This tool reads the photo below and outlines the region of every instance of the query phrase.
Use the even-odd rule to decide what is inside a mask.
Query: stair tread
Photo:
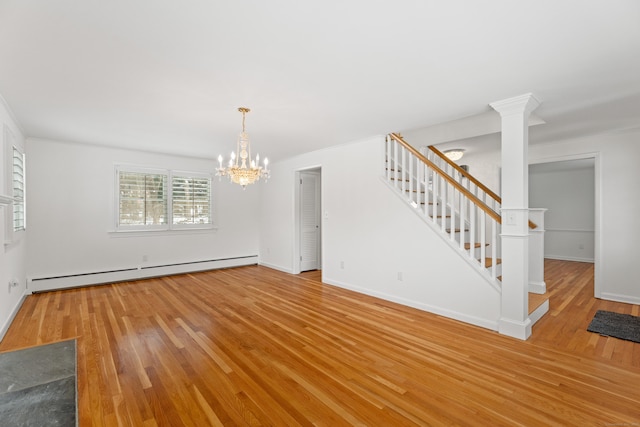
[[[482,246],[482,244],[478,242],[477,242],[475,243],[474,244],[474,248],[481,248]],[[470,243],[465,243],[464,246],[465,249],[468,250],[470,249]],[[489,246],[489,243],[485,243],[484,247],[485,246]]]
[[[487,268],[491,267],[493,262],[492,258],[488,257],[486,258],[485,259],[485,264],[484,262],[485,268]],[[496,265],[497,265],[501,264],[502,260],[500,258],[496,258]],[[480,262],[481,262],[481,260],[477,260]]]

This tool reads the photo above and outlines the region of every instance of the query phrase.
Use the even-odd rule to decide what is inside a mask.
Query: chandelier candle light
[[[241,185],[244,189],[248,185],[263,179],[266,181],[270,175],[268,168],[268,158],[263,159],[264,167],[259,166],[259,154],[257,154],[254,160],[251,159],[250,142],[247,134],[245,130],[245,116],[250,110],[249,108],[241,107],[237,109],[242,113],[242,131],[238,138],[236,151],[231,153],[231,157],[228,163],[227,167],[223,167],[223,159],[222,154],[218,156],[219,167],[216,170],[216,177],[228,176],[231,182]]]

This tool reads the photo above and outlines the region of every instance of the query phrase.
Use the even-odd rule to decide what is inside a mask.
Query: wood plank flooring
[[[418,310],[322,284],[317,271],[296,276],[254,266],[37,294],[28,297],[0,346],[0,352],[77,337],[78,345],[79,420],[81,426],[241,426],[354,425],[385,426],[436,425],[541,426],[637,425],[640,421],[640,345],[585,332],[597,308],[638,315],[638,306],[600,301],[593,298],[593,268],[590,264],[547,261],[547,280],[550,298],[550,312],[534,326],[534,337],[525,342]]]

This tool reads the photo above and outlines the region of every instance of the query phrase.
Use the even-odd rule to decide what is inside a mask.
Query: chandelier
[[[223,167],[223,159],[222,154],[218,156],[219,167],[216,170],[216,176],[222,177],[227,175],[231,182],[241,185],[244,189],[248,185],[263,179],[266,181],[270,175],[268,168],[268,158],[263,159],[264,167],[259,166],[259,154],[256,155],[255,159],[251,159],[251,154],[249,138],[245,130],[245,115],[251,110],[247,108],[241,107],[237,110],[242,113],[242,131],[238,138],[236,151],[231,153],[231,157],[228,163],[227,167]]]

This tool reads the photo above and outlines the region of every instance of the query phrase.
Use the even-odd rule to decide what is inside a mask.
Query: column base
[[[511,319],[507,319],[501,318],[498,323],[498,331],[500,334],[523,340],[527,340],[531,336],[532,324],[531,320],[528,317],[524,322],[516,321]]]

